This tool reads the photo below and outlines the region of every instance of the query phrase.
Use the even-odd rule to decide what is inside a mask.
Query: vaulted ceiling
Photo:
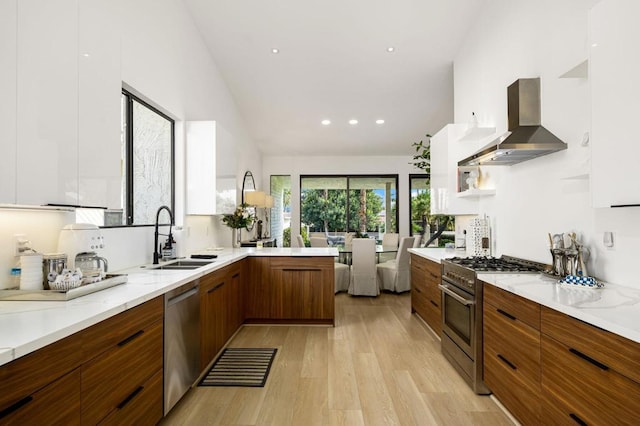
[[[411,144],[438,130],[453,119],[453,60],[467,31],[484,0],[203,0],[184,0],[237,104],[251,135],[265,155],[412,155]],[[323,125],[321,120],[331,120],[330,125]],[[349,120],[358,120],[357,124],[349,124]]]

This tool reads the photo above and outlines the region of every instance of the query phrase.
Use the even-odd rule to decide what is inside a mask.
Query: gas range
[[[508,273],[535,272],[540,272],[545,269],[545,265],[540,263],[530,261],[509,256],[503,256],[499,258],[488,256],[475,256],[471,257],[456,257],[447,259],[442,262],[450,262],[473,270],[477,272]]]
[[[487,273],[538,273],[547,269],[544,264],[508,256],[503,256],[499,258],[479,256],[465,258],[457,257],[442,260],[442,279],[440,287],[442,294],[442,353],[469,384],[476,393],[481,394],[491,393],[482,380],[483,356],[482,348],[483,300],[483,286],[477,278],[478,274]]]

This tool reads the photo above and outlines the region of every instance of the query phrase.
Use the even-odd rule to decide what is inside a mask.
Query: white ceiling
[[[453,119],[453,59],[483,0],[184,0],[234,97],[252,136],[262,152],[268,155],[413,155],[412,143],[422,139],[426,133],[434,133]],[[352,117],[360,121],[355,127],[347,123]],[[331,119],[332,125],[322,126],[322,119]],[[378,118],[386,120],[383,125],[374,124]],[[386,53],[390,45],[397,50],[393,53]],[[281,51],[277,54],[270,53],[274,46]]]

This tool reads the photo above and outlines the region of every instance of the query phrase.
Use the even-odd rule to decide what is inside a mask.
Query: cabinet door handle
[[[573,413],[569,413],[571,414],[569,416],[578,424],[582,426],[587,426],[589,425],[580,418],[580,417]]]
[[[140,330],[126,338],[117,344],[117,345],[121,347],[124,346],[132,341],[144,333],[144,330]]]
[[[26,405],[33,400],[33,396],[29,396],[24,398],[10,406],[0,412],[0,419],[1,419],[20,409],[21,408]]]
[[[435,302],[432,300],[430,300],[430,303],[436,307],[439,307],[439,305]]]
[[[514,370],[517,370],[517,367],[503,356],[501,354],[497,354],[497,357],[503,361],[505,363],[511,368]]]
[[[123,408],[138,394],[144,389],[144,386],[140,386],[135,390],[128,396],[119,404],[117,406],[118,410]]]
[[[302,267],[298,267],[300,268],[284,268],[282,269],[284,272],[288,272],[307,271],[322,271],[322,269],[318,268]]]
[[[506,312],[501,309],[497,309],[497,312],[506,317],[512,320],[516,320],[516,317]]]
[[[240,276],[240,273],[235,273],[232,277],[232,278],[236,278]]]
[[[418,293],[422,293],[422,291],[418,288],[414,288],[414,290]]]
[[[608,366],[596,360],[577,350],[570,347],[569,351],[575,355],[596,366],[601,369],[605,371],[609,370]]]
[[[208,290],[207,294],[212,293],[214,291],[215,291],[220,288],[226,283],[223,282],[219,284]]]

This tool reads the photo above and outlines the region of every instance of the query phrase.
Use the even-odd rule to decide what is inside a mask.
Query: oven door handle
[[[438,285],[438,286],[443,292],[451,297],[465,306],[468,306],[475,305],[475,301],[466,299],[449,289],[449,287],[444,285]]]

